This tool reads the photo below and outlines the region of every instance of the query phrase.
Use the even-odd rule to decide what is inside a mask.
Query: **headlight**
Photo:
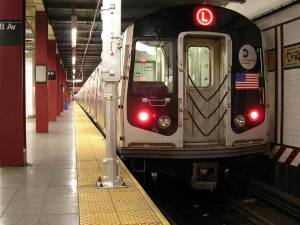
[[[244,116],[242,115],[237,115],[234,120],[234,123],[236,127],[241,128],[245,126],[246,122],[246,120]]]
[[[171,125],[171,120],[169,116],[164,115],[164,116],[159,117],[158,122],[159,127],[162,129],[166,129],[170,127]]]

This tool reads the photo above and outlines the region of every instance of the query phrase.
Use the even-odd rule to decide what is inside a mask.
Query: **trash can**
[[[66,100],[64,103],[64,109],[67,110],[68,110],[68,102]]]

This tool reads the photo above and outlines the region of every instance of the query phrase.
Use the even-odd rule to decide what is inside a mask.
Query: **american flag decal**
[[[255,90],[259,89],[259,73],[248,73],[238,72],[240,73],[236,73],[235,80],[235,86],[236,90]]]

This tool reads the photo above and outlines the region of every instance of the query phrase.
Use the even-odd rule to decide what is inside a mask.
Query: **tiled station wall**
[[[270,127],[269,133],[270,135],[270,140],[280,145],[284,145],[293,147],[300,148],[300,13],[300,4],[296,5],[278,12],[262,19],[255,21],[262,30],[265,38],[266,47],[268,98],[269,103]]]

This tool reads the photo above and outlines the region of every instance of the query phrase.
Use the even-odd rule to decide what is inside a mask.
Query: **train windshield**
[[[206,88],[210,86],[211,84],[211,52],[209,48],[207,47],[192,47],[188,48],[188,67],[189,75],[191,76],[192,82],[189,79],[189,86],[193,88],[193,83],[196,87],[201,88]]]
[[[135,58],[134,62],[133,83],[133,93],[138,94],[149,94],[153,93],[156,95],[162,95],[172,93],[174,86],[173,82],[174,66],[174,56],[173,41],[137,41],[135,47]]]

